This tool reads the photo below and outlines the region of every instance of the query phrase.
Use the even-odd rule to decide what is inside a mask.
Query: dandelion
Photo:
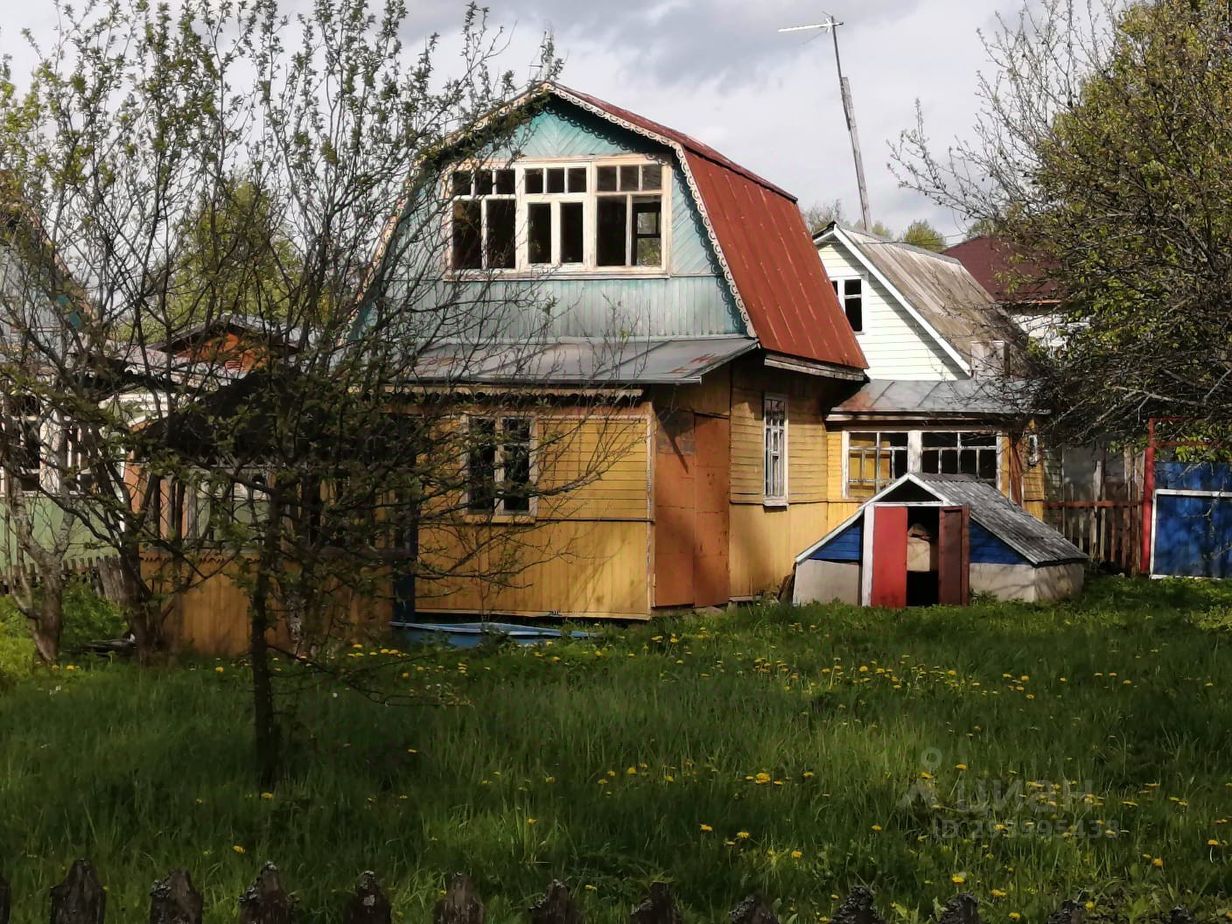
[[[636,775],[638,771],[635,766],[630,766],[625,770],[626,774],[631,776]]]
[[[1008,916],[1011,921],[1017,921],[1021,920],[1022,916],[1019,912],[1010,912]]]
[[[797,849],[791,851],[790,855],[792,859],[800,860],[803,856],[803,852]]]
[[[529,816],[526,820],[527,825],[530,826],[537,824],[538,819]]]
[[[991,890],[991,896],[995,899],[1001,899],[1007,897],[1008,893],[1006,891],[999,889],[995,888]]]
[[[1220,842],[1216,839],[1212,838],[1207,840],[1207,845],[1212,847],[1216,847],[1220,845]]]
[[[955,769],[961,772],[965,772],[969,769],[967,764],[963,763],[955,763]]]
[[[232,846],[232,850],[237,854],[242,855],[246,853],[246,849],[241,845],[237,844]]]
[[[1155,868],[1159,869],[1164,867],[1164,861],[1162,857],[1154,857],[1151,861],[1151,865]]]
[[[706,833],[710,833],[714,830],[712,825],[704,823],[701,823],[699,826],[701,832]]]
[[[219,674],[223,674],[225,672],[225,668],[220,665],[214,668],[215,673]]]
[[[274,799],[274,793],[266,791],[260,794],[260,799],[268,801]]]
[[[877,824],[873,824],[870,829],[875,832],[881,832],[883,829],[881,825]]]
[[[759,785],[763,785],[771,782],[772,776],[768,773],[763,771],[756,774],[753,780]]]
[[[736,835],[736,840],[747,840],[751,837],[750,832],[746,831],[739,831]]]
[[[951,883],[958,887],[966,883],[966,873],[953,873],[950,878]]]

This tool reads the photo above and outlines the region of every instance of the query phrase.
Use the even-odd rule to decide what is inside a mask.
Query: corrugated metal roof
[[[872,380],[833,409],[830,416],[886,414],[972,416],[984,415],[1001,416],[1027,413],[1025,402],[1027,390],[1013,383],[997,379],[964,379],[947,381]]]
[[[1000,303],[1028,304],[1033,303],[1055,304],[1060,301],[1059,288],[1055,280],[1049,279],[1038,262],[1024,259],[1009,245],[996,238],[984,235],[967,240],[944,251],[945,255],[960,261],[972,276]]]
[[[972,342],[992,340],[1021,342],[1021,330],[958,259],[907,244],[888,240],[864,231],[842,226],[842,234],[890,283],[951,347],[970,361]]]
[[[969,475],[916,474],[906,477],[914,479],[949,504],[970,506],[972,518],[1024,556],[1035,566],[1087,560],[1088,556],[1056,531],[1011,502],[994,487]]]
[[[867,369],[866,360],[840,306],[814,248],[794,196],[691,137],[595,97],[552,83],[544,88],[559,97],[676,147],[695,188],[701,211],[710,228],[717,251],[756,336],[767,351],[857,369]]]
[[[698,383],[706,373],[757,347],[756,340],[743,337],[710,337],[698,338],[632,340],[616,343],[595,339],[563,340],[534,345],[521,344],[481,345],[458,343],[440,344],[418,356],[407,378],[426,384],[456,383],[562,385],[598,388],[613,386]]]

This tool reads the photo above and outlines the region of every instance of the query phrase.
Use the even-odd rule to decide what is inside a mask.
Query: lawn
[[[345,663],[369,665],[407,700],[381,706],[323,679],[283,672],[295,736],[287,781],[273,794],[253,791],[244,665],[208,662],[142,672],[128,665],[71,664],[0,691],[0,864],[13,885],[15,923],[46,920],[46,893],[79,854],[92,858],[109,890],[110,921],[143,918],[148,886],[172,866],[187,866],[205,896],[207,921],[234,920],[236,898],[266,858],[277,861],[307,921],[332,921],[359,871],[376,869],[403,921],[427,921],[447,871],[468,870],[489,904],[489,922],[525,920],[525,908],[554,876],[571,884],[593,922],[622,922],[648,882],[672,881],[691,921],[714,921],[753,890],[775,900],[783,921],[823,921],[850,886],[870,884],[889,922],[921,920],[958,890],[977,895],[986,921],[1041,921],[1064,898],[1084,893],[1092,918],[1140,920],[1184,902],[1206,919],[1229,915],[1232,881],[1232,590],[1219,585],[1105,579],[1076,604],[1053,607],[990,605],[895,614],[842,608],[763,607],[603,631],[600,639],[535,649],[421,650],[408,656],[378,646],[354,650]]]

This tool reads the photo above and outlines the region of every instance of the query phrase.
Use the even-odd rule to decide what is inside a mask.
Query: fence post
[[[106,895],[90,863],[82,858],[73,863],[65,879],[51,890],[51,924],[104,924]]]
[[[149,916],[149,924],[201,924],[203,915],[203,898],[193,885],[190,875],[186,870],[178,869],[171,872],[166,878],[155,883],[150,892],[151,900]]]
[[[877,912],[872,891],[863,886],[856,886],[836,911],[832,919],[832,924],[885,924],[884,920]]]
[[[655,882],[650,885],[647,897],[633,909],[630,918],[631,924],[682,924],[683,919],[676,905],[672,890],[666,883]]]
[[[282,886],[276,865],[267,862],[259,872],[253,884],[239,899],[240,911],[240,924],[291,924],[293,902]]]
[[[457,873],[450,877],[445,896],[435,905],[433,920],[435,924],[484,924],[485,910],[470,879],[465,874]]]
[[[532,924],[584,924],[584,915],[573,899],[567,886],[558,880],[554,880],[549,886],[545,895],[528,910]]]
[[[11,888],[9,884],[2,874],[0,874],[0,924],[9,924],[11,907]]]
[[[731,912],[729,916],[732,924],[779,924],[778,919],[770,908],[757,895],[751,895],[739,903]]]
[[[344,924],[390,924],[392,915],[390,903],[378,883],[374,871],[365,871],[360,877],[354,895],[349,898],[344,915]]]

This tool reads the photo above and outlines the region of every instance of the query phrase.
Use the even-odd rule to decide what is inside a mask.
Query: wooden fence
[[[50,924],[105,924],[106,892],[89,861],[77,860],[62,882],[50,890]],[[266,863],[248,889],[237,899],[239,924],[291,924],[295,917],[296,899],[284,889],[276,866]],[[178,869],[152,887],[148,919],[151,924],[202,924],[203,900],[187,872]],[[485,924],[485,909],[470,878],[455,873],[433,911],[433,924]],[[392,924],[393,911],[373,872],[364,872],[340,911],[342,924]],[[563,883],[553,880],[544,895],[528,909],[529,924],[584,924],[584,913]],[[671,887],[655,882],[629,916],[630,924],[684,924]],[[885,924],[875,905],[872,891],[857,885],[831,916],[831,924]],[[935,916],[936,924],[980,924],[979,903],[974,896],[963,892],[950,899]],[[740,902],[728,915],[732,924],[780,924],[771,906],[754,894]],[[1082,924],[1086,909],[1081,901],[1065,900],[1047,919],[1047,924]],[[10,924],[12,890],[0,875],[0,924]],[[1160,924],[1196,924],[1192,913],[1178,906]]]
[[[1141,546],[1141,501],[1102,500],[1098,501],[1054,501],[1045,503],[1045,521],[1092,558],[1093,563],[1111,566],[1127,574],[1137,573]]]

